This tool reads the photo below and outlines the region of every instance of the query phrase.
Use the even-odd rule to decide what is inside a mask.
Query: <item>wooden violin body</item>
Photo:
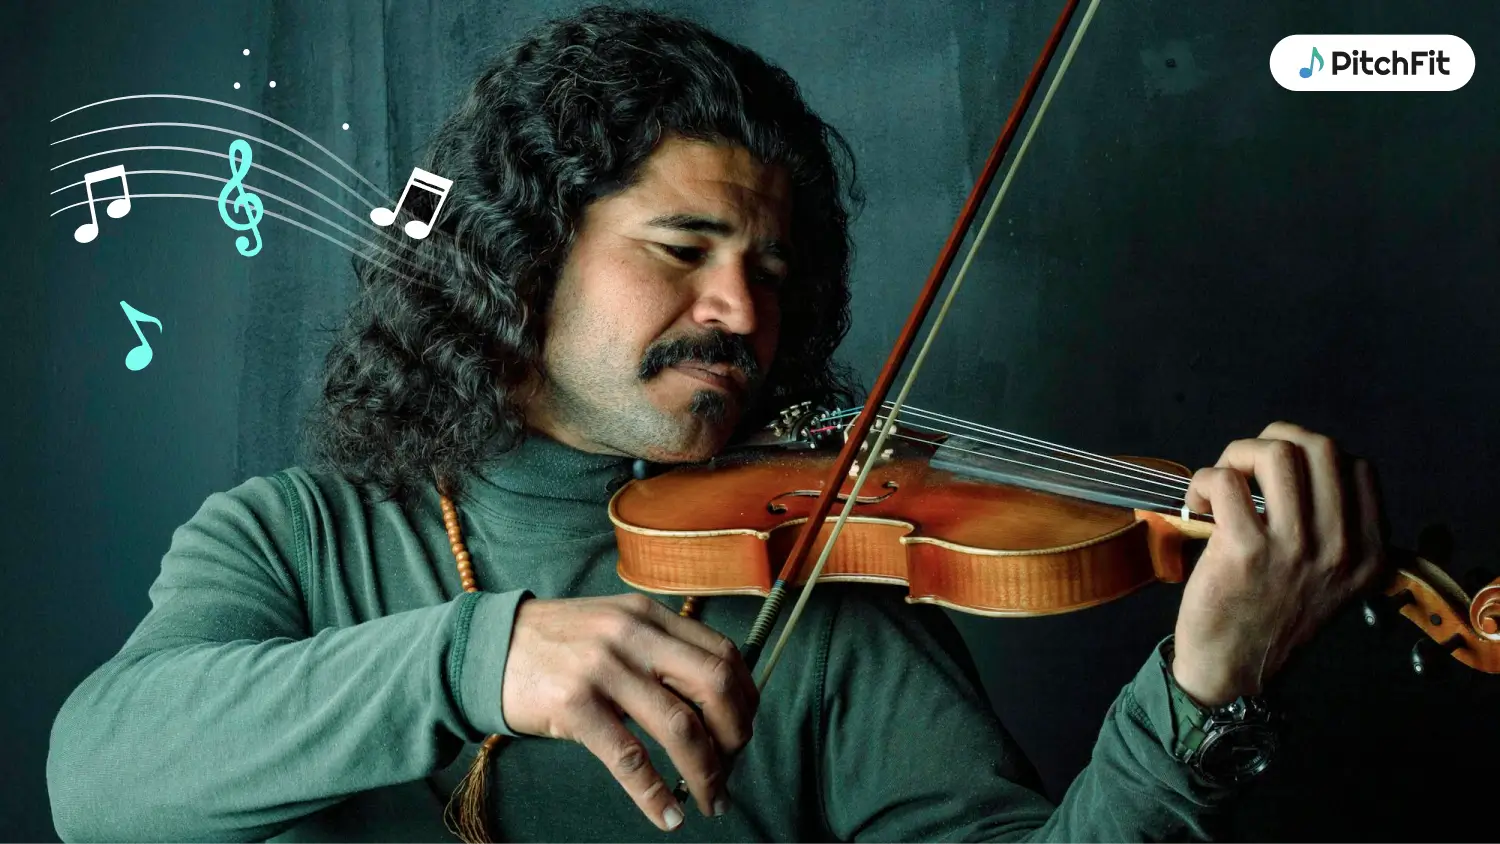
[[[1190,541],[1211,537],[1213,523],[960,476],[932,465],[926,446],[902,445],[872,468],[864,489],[833,549],[820,579],[904,586],[909,602],[933,604],[984,616],[1023,617],[1076,611],[1111,601],[1154,582],[1182,583],[1195,557]],[[609,513],[617,533],[620,578],[645,592],[681,595],[766,595],[799,530],[813,510],[832,458],[826,451],[762,449],[628,483],[610,500]],[[1399,563],[1384,590],[1398,611],[1462,663],[1481,671],[1500,674],[1500,579],[1470,598],[1441,569],[1413,555],[1397,552]],[[1133,464],[1187,478],[1188,471],[1175,463],[1145,458],[1122,458]],[[827,516],[814,547],[823,548],[836,520]],[[845,480],[839,503],[845,501],[853,480]]]
[[[1185,576],[1181,541],[1200,526],[1177,519],[1011,486],[967,479],[931,466],[919,449],[907,448],[876,466],[819,579],[905,585],[911,602],[931,603],[986,616],[1030,616],[1075,611],[1110,601],[1155,581],[1180,582]],[[782,451],[700,467],[683,468],[623,487],[609,504],[620,551],[619,576],[647,592],[690,595],[767,594],[797,532],[812,510],[830,459],[825,453]],[[1186,470],[1161,460],[1148,464],[1186,475]],[[829,517],[817,542],[821,548],[835,519]]]

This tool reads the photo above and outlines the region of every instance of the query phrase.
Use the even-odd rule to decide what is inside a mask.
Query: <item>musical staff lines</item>
[[[245,181],[241,187],[277,204],[281,214],[263,208],[264,218],[290,223],[356,255],[380,261],[405,276],[420,275],[409,251],[430,235],[440,239],[449,235],[436,227],[453,182],[416,166],[395,203],[372,181],[308,135],[269,116],[241,106],[209,98],[172,94],[139,94],[101,100],[57,115],[53,122],[98,106],[132,100],[157,99],[189,101],[217,106],[253,116],[287,131],[332,161],[326,168],[293,150],[255,134],[199,122],[175,121],[130,122],[74,133],[52,142],[54,147],[113,132],[136,130],[195,130],[234,135],[239,143],[250,143],[285,156],[338,187],[326,193],[299,179],[257,161],[248,164],[246,173],[266,174],[294,187],[293,194],[279,194]],[[89,161],[116,159],[123,154],[152,151],[211,156],[235,163],[229,154],[188,145],[139,144],[83,153],[51,168],[54,172]],[[127,169],[124,165],[112,164],[126,178],[173,177],[210,180],[224,187],[229,180],[213,173],[158,167]],[[193,191],[161,190],[164,186],[129,184],[130,199],[205,199]],[[405,211],[414,217],[400,227],[405,239],[389,228],[370,224],[382,213],[392,223]],[[307,194],[339,214],[320,213],[293,200],[297,190]],[[435,196],[438,202],[414,209],[407,200],[413,190]],[[51,192],[55,196],[90,185],[75,180]],[[87,199],[62,205],[51,212],[54,217],[88,203]],[[358,225],[336,221],[341,215]],[[306,221],[300,222],[290,215],[302,215]],[[353,178],[342,178],[341,170]],[[125,197],[99,197],[107,200]]]

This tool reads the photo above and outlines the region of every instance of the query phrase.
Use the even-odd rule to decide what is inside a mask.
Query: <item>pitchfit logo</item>
[[[1292,35],[1281,40],[1271,52],[1269,64],[1272,75],[1282,87],[1296,91],[1452,91],[1468,83],[1476,68],[1472,50],[1462,38],[1450,35]]]

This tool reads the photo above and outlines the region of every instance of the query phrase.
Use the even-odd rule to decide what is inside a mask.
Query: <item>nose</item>
[[[699,270],[700,282],[697,288],[697,296],[692,307],[692,318],[697,325],[742,335],[751,335],[757,327],[756,301],[751,289],[751,269],[742,262],[733,261]]]

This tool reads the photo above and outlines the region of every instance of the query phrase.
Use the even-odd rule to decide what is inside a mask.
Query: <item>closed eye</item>
[[[699,265],[706,257],[709,250],[703,247],[684,246],[658,242],[657,246],[670,257],[682,263],[690,265]],[[764,285],[778,290],[785,281],[785,276],[773,270],[761,268],[752,272],[752,278],[756,283]]]
[[[670,244],[658,244],[666,253],[675,259],[687,263],[697,264],[705,257],[706,249],[699,247],[682,246]]]

